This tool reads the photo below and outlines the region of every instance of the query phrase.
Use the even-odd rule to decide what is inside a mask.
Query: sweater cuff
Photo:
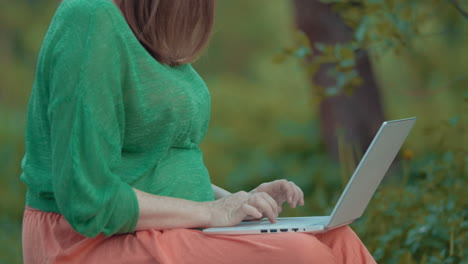
[[[137,197],[134,191],[131,186],[123,182],[119,187],[118,194],[115,201],[115,210],[113,215],[110,221],[109,226],[120,227],[115,231],[105,230],[103,235],[109,236],[114,234],[118,234],[129,233],[134,232],[138,221],[139,215],[139,209]]]

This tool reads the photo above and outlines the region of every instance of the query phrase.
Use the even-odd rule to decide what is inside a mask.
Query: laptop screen
[[[411,118],[384,122],[358,165],[340,198],[331,215],[331,220],[327,227],[334,227],[350,223],[362,215],[369,202],[393,161],[415,122],[417,118]]]

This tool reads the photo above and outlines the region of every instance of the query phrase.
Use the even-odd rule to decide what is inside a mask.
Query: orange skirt
[[[144,263],[201,263],[205,264],[216,263],[256,263],[350,263],[354,264],[365,263],[376,263],[371,255],[353,231],[346,226],[321,234],[314,235],[303,233],[287,233],[256,235],[208,235],[200,231],[191,229],[155,230],[138,231],[134,233],[110,236],[99,235],[94,238],[85,237],[74,231],[62,215],[55,213],[49,213],[26,207],[23,219],[23,255],[25,264],[42,263],[66,264],[123,263],[139,264]]]

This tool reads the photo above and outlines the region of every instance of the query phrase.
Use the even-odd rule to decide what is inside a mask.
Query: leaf
[[[412,18],[412,8],[408,7],[407,7],[403,9],[401,17],[406,20],[408,21],[409,20]]]
[[[309,47],[300,47],[300,48],[296,50],[294,54],[295,54],[295,56],[302,59],[309,55],[311,55],[311,51]]]
[[[341,88],[346,84],[349,79],[348,75],[344,73],[340,72],[338,72],[336,78],[337,87]]]
[[[446,163],[450,163],[454,161],[454,153],[450,151],[449,151],[445,153],[443,159],[444,162]]]
[[[462,222],[460,226],[462,229],[468,228],[468,220],[466,220]]]
[[[288,56],[284,53],[280,53],[275,55],[272,57],[272,62],[276,64],[280,64],[285,62],[287,60]]]
[[[340,61],[340,66],[343,68],[350,68],[355,66],[355,60],[353,59],[345,59]]]
[[[350,45],[343,46],[340,51],[342,59],[354,59],[355,55],[355,43],[350,43]]]
[[[325,92],[326,95],[329,96],[336,96],[338,93],[339,92],[339,88],[335,86],[328,86],[330,87],[326,87]]]
[[[300,46],[308,47],[312,46],[310,44],[310,41],[307,36],[303,31],[296,31],[295,36],[296,43]]]
[[[359,42],[363,42],[367,32],[368,28],[368,18],[365,16],[364,16],[361,21],[361,22],[355,30],[355,34],[354,35],[357,41]]]
[[[317,72],[320,67],[320,63],[313,62],[309,64],[308,64],[306,68],[307,71],[310,76],[314,76]]]
[[[327,47],[327,45],[323,43],[317,42],[315,44],[314,42],[314,47],[321,52],[325,52],[325,51]]]
[[[341,45],[337,44],[335,44],[333,49],[334,53],[334,55],[337,59],[341,60],[342,59],[340,49],[341,51]]]
[[[351,80],[350,83],[352,85],[355,87],[359,87],[359,86],[363,85],[364,81],[360,76],[357,76]]]
[[[452,127],[456,127],[458,123],[459,119],[459,117],[457,116],[452,117],[449,121],[450,125],[452,125]]]

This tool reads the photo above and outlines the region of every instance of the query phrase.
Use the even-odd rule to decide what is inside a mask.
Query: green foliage
[[[457,115],[440,123],[432,119],[429,125],[423,124],[421,143],[425,152],[416,160],[404,160],[403,166],[404,176],[383,188],[377,193],[363,218],[354,225],[378,262],[387,263],[468,263],[468,253],[466,242],[468,238],[468,203],[463,189],[466,184],[467,148],[450,139],[463,139],[467,120],[461,120]],[[441,32],[448,39],[455,39],[464,33],[463,17],[446,1],[378,1],[372,0],[355,2],[344,0],[322,1],[333,4],[334,9],[354,31],[354,41],[336,44],[309,43],[304,35],[298,34],[295,44],[280,51],[274,58],[274,62],[281,63],[290,57],[298,58],[311,76],[317,73],[319,67],[325,64],[333,65],[329,73],[335,80],[335,85],[328,87],[321,87],[313,82],[312,87],[319,101],[328,96],[333,96],[342,91],[348,94],[362,83],[354,68],[357,56],[365,50],[376,62],[389,53],[404,54],[410,59],[415,58],[417,62],[409,64],[421,77],[434,75],[443,76],[446,85],[456,94],[460,94],[464,85],[453,80],[466,80],[466,73],[456,73],[452,70],[441,72],[436,65],[439,61],[431,66],[427,61],[419,59],[422,52],[418,51],[421,39],[435,31]],[[466,95],[454,100],[455,105],[467,105]],[[328,197],[319,194],[307,199],[316,202]],[[448,91],[440,88],[431,92],[431,96],[444,94]],[[461,66],[459,62],[452,59],[449,68],[454,69]],[[297,55],[297,51],[304,50],[312,46],[314,51]],[[321,186],[330,192],[334,187]],[[434,82],[427,81],[429,87],[434,86]],[[423,111],[421,115],[426,116],[429,111]],[[413,154],[405,156],[411,159]],[[423,91],[430,90],[424,86]],[[435,16],[436,7],[438,12]]]
[[[438,123],[439,130],[426,129],[431,137],[435,138],[442,135],[444,139],[439,142],[437,148],[445,150],[426,153],[416,157],[411,149],[405,149],[401,163],[387,176],[387,183],[379,188],[362,218],[352,225],[375,258],[378,263],[400,264],[423,263],[468,263],[468,248],[466,244],[468,240],[468,203],[465,193],[468,152],[463,147],[452,144],[451,137],[462,138],[465,126],[455,117],[445,126]],[[256,149],[247,153],[242,162],[243,166],[233,170],[226,185],[233,190],[253,188],[262,182],[286,177],[300,185],[306,194],[306,203],[304,207],[296,209],[285,208],[284,214],[289,216],[320,215],[329,214],[347,180],[339,177],[340,167],[324,155],[314,124],[303,127],[295,127],[297,133],[305,135],[302,140],[297,141],[293,144],[286,138],[275,154],[269,154],[263,150]]]
[[[356,224],[356,229],[362,233],[370,246],[369,248],[378,262],[393,263],[466,263],[468,254],[468,248],[465,243],[468,239],[468,202],[465,198],[466,168],[467,151],[456,148],[440,152],[428,153],[416,160],[403,160],[404,174],[402,179],[381,189],[375,196],[364,218]],[[463,126],[459,124],[449,129],[461,136],[459,129]]]
[[[466,23],[468,17],[464,17],[462,5],[455,1],[437,0],[426,1],[416,0],[368,0],[360,1],[338,0],[321,0],[321,2],[331,4],[334,10],[354,32],[354,38],[348,42],[338,43],[310,43],[302,33],[297,33],[295,44],[282,49],[272,60],[276,63],[281,63],[289,57],[294,57],[300,60],[303,64],[310,76],[314,76],[322,65],[332,65],[327,73],[336,81],[332,86],[323,87],[316,83],[312,83],[312,89],[319,100],[336,95],[343,92],[349,96],[356,87],[362,86],[362,81],[355,68],[357,59],[361,56],[368,54],[377,60],[389,52],[399,53],[411,51],[412,40],[438,34],[445,35],[450,38],[466,34],[463,27]],[[466,78],[458,76],[454,79]]]

